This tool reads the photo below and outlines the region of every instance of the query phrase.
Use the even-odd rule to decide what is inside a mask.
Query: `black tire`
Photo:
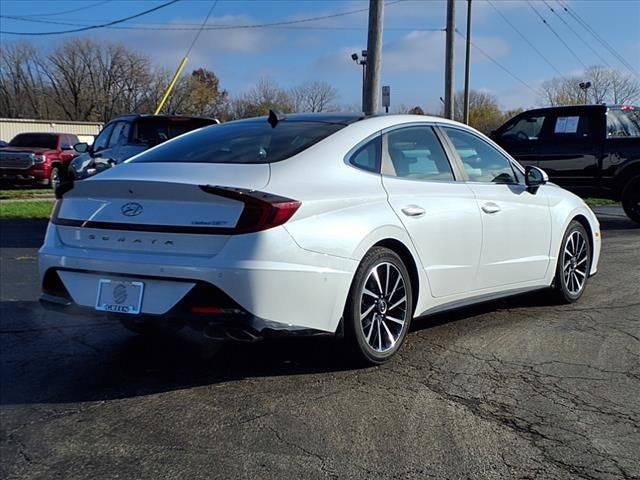
[[[583,225],[574,220],[569,225],[563,237],[558,257],[554,282],[554,287],[557,295],[557,299],[562,303],[572,303],[577,301],[582,295],[586,287],[591,266],[591,247],[589,242],[588,235]]]
[[[125,328],[131,332],[146,337],[156,337],[169,336],[178,332],[184,325],[178,322],[171,322],[163,321],[160,319],[150,319],[146,317],[126,317],[118,316],[116,317]]]
[[[61,178],[62,172],[60,166],[56,165],[51,168],[49,179],[49,186],[53,189],[55,190],[62,180],[62,176]]]
[[[344,313],[344,322],[346,339],[350,344],[358,360],[371,364],[382,364],[388,361],[398,350],[406,337],[413,314],[413,302],[410,276],[402,260],[395,252],[383,247],[374,247],[364,257],[356,271],[349,293]]]
[[[640,176],[635,176],[626,183],[622,191],[622,202],[623,208],[628,217],[634,221],[640,224]]]

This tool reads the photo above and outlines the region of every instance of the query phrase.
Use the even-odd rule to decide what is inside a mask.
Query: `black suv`
[[[628,216],[636,222],[640,222],[640,108],[632,106],[581,105],[577,106],[550,107],[526,111],[516,116],[491,133],[491,137],[523,165],[537,166],[546,171],[552,181],[581,196],[593,196],[621,201]]]
[[[127,114],[114,118],[100,132],[91,146],[85,143],[79,143],[74,146],[75,150],[81,153],[70,165],[69,171],[73,179],[83,179],[120,163],[135,155],[167,140],[196,129],[218,123],[217,119],[201,117],[158,115]]]

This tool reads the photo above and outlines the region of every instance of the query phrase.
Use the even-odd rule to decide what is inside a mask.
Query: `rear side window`
[[[349,159],[349,163],[364,170],[377,173],[380,169],[380,161],[381,137],[378,137],[358,149]]]
[[[640,111],[633,109],[626,109],[616,110],[612,109],[607,112],[607,137],[640,137]]]
[[[344,124],[296,121],[282,121],[274,128],[264,119],[252,119],[216,125],[187,134],[158,147],[138,155],[132,162],[166,162],[256,164],[276,162],[296,155],[344,127]]]
[[[389,160],[389,174],[398,177],[404,177],[419,180],[442,181],[453,181],[454,177],[450,163],[441,145],[432,128],[428,126],[404,128],[390,132],[387,136],[387,149],[386,153]]]
[[[589,114],[570,115],[559,115],[553,119],[552,117],[553,122],[551,130],[549,133],[551,139],[571,139],[588,137],[592,137],[592,123]]]

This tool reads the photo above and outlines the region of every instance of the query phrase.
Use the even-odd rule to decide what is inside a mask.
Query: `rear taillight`
[[[250,190],[246,189],[206,185],[199,187],[204,191],[211,194],[243,202],[245,206],[241,215],[234,229],[234,233],[249,233],[266,230],[284,224],[293,216],[300,206],[301,202],[284,197],[263,192]]]

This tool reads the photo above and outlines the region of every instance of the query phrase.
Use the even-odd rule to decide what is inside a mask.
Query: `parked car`
[[[525,169],[484,135],[464,125],[440,118],[408,115],[362,117],[354,114],[299,114],[283,117],[274,112],[267,118],[243,120],[201,129],[156,147],[101,175],[61,188],[39,259],[43,305],[68,311],[108,313],[137,333],[186,323],[210,337],[252,340],[273,334],[344,334],[362,360],[383,364],[399,349],[414,317],[528,291],[552,288],[561,302],[574,302],[582,295],[590,275],[596,274],[601,248],[599,224],[591,209],[574,194],[548,182],[545,173],[536,167]]]
[[[131,157],[165,141],[192,130],[219,123],[217,119],[200,117],[180,116],[128,114],[116,117],[107,124],[98,135],[91,146],[83,142],[74,147],[81,154],[73,162],[70,169],[72,178],[78,179],[86,178],[118,164]]]
[[[640,222],[640,109],[632,106],[580,105],[576,106],[553,107],[530,110],[516,116],[492,133],[492,138],[524,165],[539,166],[547,172],[551,180],[569,190],[584,197],[593,196],[621,201],[627,215],[636,222]]]
[[[50,185],[55,188],[63,175],[72,159],[77,155],[72,146],[78,142],[78,137],[72,134],[60,133],[22,133],[15,136],[10,142],[8,146],[0,149],[0,181],[13,185],[17,184]]]

